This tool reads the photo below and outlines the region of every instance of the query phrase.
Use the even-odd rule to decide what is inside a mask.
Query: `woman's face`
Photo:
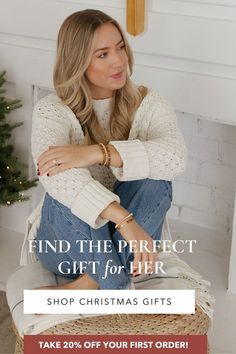
[[[85,73],[88,80],[88,83],[94,99],[101,99],[111,97],[114,91],[124,86],[126,81],[128,63],[128,59],[120,32],[113,24],[109,23],[101,26],[95,31],[95,46],[91,61],[89,66]]]

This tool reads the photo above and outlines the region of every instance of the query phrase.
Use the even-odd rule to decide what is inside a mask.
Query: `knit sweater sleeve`
[[[87,168],[71,168],[53,176],[48,176],[44,175],[39,178],[46,192],[61,203],[70,209],[72,213],[91,226],[96,229],[106,224],[109,221],[98,216],[111,202],[115,201],[120,202],[119,197],[106,188],[99,182],[93,179]],[[38,102],[33,110],[31,143],[33,160],[36,167],[38,158],[43,152],[47,150],[49,146],[58,145],[56,146],[71,144],[70,137],[72,127],[71,120],[65,107],[62,103],[53,100],[47,97],[45,97]]]
[[[137,139],[124,141],[109,141],[118,151],[123,161],[123,168],[111,167],[113,173],[119,181],[124,181],[142,179],[147,178],[159,180],[173,180],[178,175],[184,171],[186,167],[187,152],[185,143],[182,135],[177,125],[177,118],[174,111],[166,100],[159,95],[160,94],[152,89],[144,99],[136,114],[138,114],[137,121],[134,120],[135,128],[137,131]]]

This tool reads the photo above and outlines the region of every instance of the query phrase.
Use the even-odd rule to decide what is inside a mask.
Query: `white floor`
[[[193,254],[184,254],[183,259],[187,261],[191,266],[202,274],[204,278],[211,281],[212,287],[212,293],[216,298],[213,327],[209,334],[211,350],[211,354],[221,354],[232,353],[236,354],[236,294],[231,294],[227,292],[227,281],[229,253],[230,237],[224,234],[203,228],[178,222],[170,221],[172,237],[175,239],[196,239],[198,242]],[[0,290],[4,290],[7,277],[18,265],[19,261],[20,247],[24,235],[8,230],[0,229]]]

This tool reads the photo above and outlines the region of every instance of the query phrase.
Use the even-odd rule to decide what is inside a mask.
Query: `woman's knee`
[[[170,181],[164,180],[160,180],[146,179],[146,181],[144,185],[143,186],[143,192],[146,196],[146,205],[149,201],[151,207],[154,207],[160,210],[160,214],[165,215],[171,206],[172,200],[172,182]]]
[[[169,201],[169,208],[171,204],[172,200],[172,182],[165,180],[156,180],[147,178],[146,179],[131,181],[122,182],[118,181],[115,184],[114,188],[114,192],[120,197],[122,206],[127,207],[132,203],[132,199],[137,204],[145,203],[156,204],[164,198]]]
[[[171,203],[172,201],[173,196],[172,193],[172,182],[170,181],[164,180],[160,180],[146,179],[146,183],[144,185],[144,189],[149,191],[151,196],[154,198],[156,197],[154,196],[162,195],[166,197],[169,197]]]
[[[159,180],[151,179],[147,178],[147,179],[140,180],[143,182],[142,185],[144,189],[147,189],[151,191],[151,192],[160,190],[162,189],[172,195],[172,183],[171,181],[163,180]]]

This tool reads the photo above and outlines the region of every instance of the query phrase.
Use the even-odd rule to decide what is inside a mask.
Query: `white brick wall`
[[[232,226],[233,213],[236,178],[236,126],[233,126],[207,121],[198,116],[177,112],[179,126],[185,138],[188,149],[188,161],[185,173],[177,177],[173,183],[173,201],[172,206],[168,214],[170,218],[179,219],[185,222],[201,225],[213,229],[225,232],[231,232]]]

